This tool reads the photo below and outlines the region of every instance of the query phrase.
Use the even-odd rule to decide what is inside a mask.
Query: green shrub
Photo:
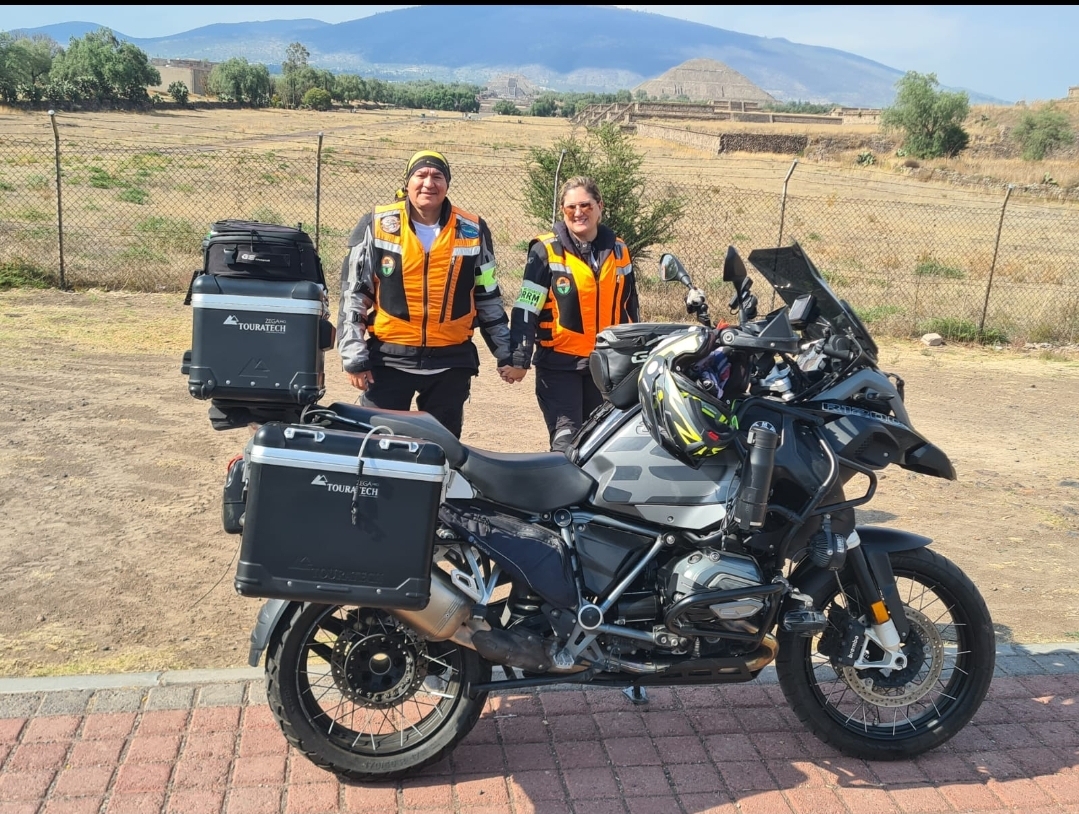
[[[1003,344],[1009,341],[1007,335],[1002,331],[988,326],[983,332],[979,332],[977,324],[972,321],[949,317],[927,319],[918,323],[917,334],[936,333],[945,339],[961,342],[989,344]]]
[[[167,91],[175,103],[181,106],[187,106],[189,98],[189,90],[184,82],[180,81],[174,81],[168,86]]]
[[[154,244],[175,251],[184,251],[193,252],[199,250],[204,231],[187,220],[158,216],[153,216],[144,219],[137,223],[135,227],[136,233],[152,239]]]
[[[119,257],[123,260],[128,261],[132,261],[144,264],[152,264],[161,265],[165,264],[169,261],[164,255],[157,251],[151,246],[143,244],[139,244],[127,248],[120,252]]]
[[[1054,148],[1071,144],[1075,140],[1067,114],[1049,105],[1036,112],[1025,112],[1012,134],[1021,147],[1023,160],[1041,160]]]
[[[886,318],[903,312],[903,308],[896,305],[880,305],[861,309],[856,307],[855,311],[865,324],[871,324],[886,319]]]
[[[936,277],[954,279],[961,279],[965,278],[966,274],[963,270],[952,266],[948,266],[930,257],[922,257],[919,261],[915,268],[914,273],[917,276],[921,276]]]
[[[493,113],[500,115],[521,115],[521,111],[516,106],[513,102],[504,99],[496,102],[493,106]]]
[[[122,190],[117,197],[122,201],[141,205],[147,202],[149,195],[147,191],[137,187],[129,187]]]
[[[105,170],[96,166],[92,166],[88,168],[90,176],[89,182],[91,187],[107,189],[123,185],[122,181]]]
[[[323,88],[315,87],[308,90],[302,97],[302,105],[308,108],[321,111],[331,110],[332,104],[331,94]]]
[[[0,263],[0,291],[15,288],[47,288],[55,285],[55,279],[51,273],[20,258],[10,261]]]
[[[250,220],[258,222],[280,225],[285,225],[285,220],[279,213],[267,206],[263,205],[258,207],[251,212],[249,216]]]

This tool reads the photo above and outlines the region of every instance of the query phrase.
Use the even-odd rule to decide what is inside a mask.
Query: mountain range
[[[600,6],[414,6],[333,25],[312,19],[216,24],[164,37],[134,38],[115,30],[116,37],[133,43],[152,57],[202,59],[216,62],[239,56],[279,71],[288,44],[300,41],[310,52],[310,64],[319,68],[392,80],[421,79],[483,83],[499,74],[517,74],[549,89],[605,92],[634,87],[687,60],[705,57],[723,62],[781,101],[803,101],[867,107],[887,106],[894,98],[894,85],[904,72],[846,51],[745,34],[655,14]],[[100,26],[87,22],[67,22],[22,31],[28,34],[47,34],[62,45]],[[998,99],[967,90],[973,103],[1004,103]]]

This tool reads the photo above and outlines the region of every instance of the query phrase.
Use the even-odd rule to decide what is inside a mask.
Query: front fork
[[[895,580],[887,550],[873,549],[868,552],[860,545],[848,550],[847,561],[851,568],[855,584],[867,607],[868,624],[865,630],[865,639],[852,666],[859,668],[903,669],[906,665],[906,657],[901,648],[909,633],[909,625],[903,605],[895,585]],[[873,642],[885,652],[882,660],[874,661],[867,659],[868,641]]]

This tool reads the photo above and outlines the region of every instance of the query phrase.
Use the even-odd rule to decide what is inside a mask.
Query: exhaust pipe
[[[484,620],[471,620],[472,601],[451,583],[447,574],[439,568],[432,568],[429,603],[421,610],[390,609],[393,615],[420,633],[427,639],[433,641],[451,640],[470,649],[476,649],[472,641],[473,633],[478,630],[490,630],[490,626]]]

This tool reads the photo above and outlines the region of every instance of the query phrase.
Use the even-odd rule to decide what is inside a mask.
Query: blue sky
[[[702,6],[619,6],[657,13],[745,33],[840,49],[904,70],[935,72],[943,85],[970,89],[1006,100],[1062,98],[1070,85],[1079,85],[1079,48],[1075,41],[1079,26],[1079,6],[760,6]],[[168,35],[213,23],[276,19],[314,18],[333,24],[404,6],[260,5],[182,6],[4,5],[0,7],[0,31],[82,20],[105,25],[132,37],[151,37]]]

